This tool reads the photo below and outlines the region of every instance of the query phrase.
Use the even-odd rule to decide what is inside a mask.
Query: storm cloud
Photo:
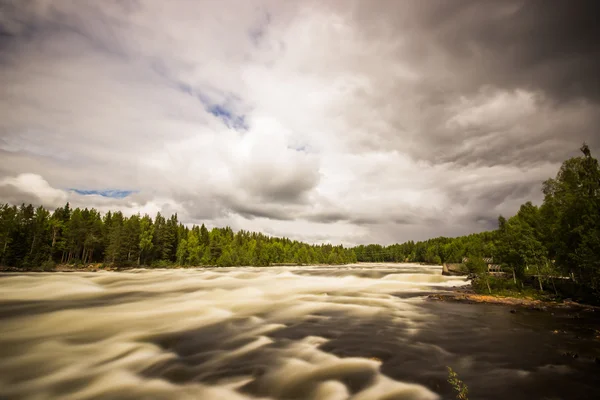
[[[510,215],[526,200],[541,202],[541,182],[555,174],[563,159],[575,155],[584,140],[597,156],[600,151],[600,95],[599,6],[597,1],[530,0],[425,2],[421,1],[244,1],[44,0],[0,0],[0,202],[42,204],[51,208],[68,201],[77,206],[137,213],[177,213],[181,221],[251,230],[308,241],[350,244],[376,242],[383,244],[492,229],[499,214]]]

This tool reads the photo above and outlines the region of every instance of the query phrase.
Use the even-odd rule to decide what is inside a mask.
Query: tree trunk
[[[6,252],[8,241],[8,236],[5,240],[3,248],[2,257],[0,257],[0,264],[2,264],[5,260]]]
[[[554,282],[554,278],[551,278],[551,283],[552,283],[555,294],[556,295],[558,295],[556,287]]]
[[[489,294],[493,293],[491,292],[491,288],[489,282],[489,277],[486,277],[486,284],[488,288]]]
[[[54,230],[53,228],[53,232],[52,245],[51,244],[52,249],[54,248],[56,241],[57,231],[56,227]]]
[[[516,274],[514,266],[512,269],[513,277],[514,284],[516,285],[517,281],[516,280]]]
[[[29,254],[32,255],[34,247],[36,240],[37,235],[34,234],[33,240],[31,245],[30,252]]]

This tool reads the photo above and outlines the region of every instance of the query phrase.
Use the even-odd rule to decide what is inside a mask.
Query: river
[[[593,329],[600,329],[598,312],[516,310],[499,305],[447,303],[428,300],[427,295],[467,284],[463,278],[441,276],[441,268],[407,264],[363,264],[340,266],[150,270],[133,270],[126,272],[31,273],[0,273],[0,398],[5,399],[349,399],[442,399],[455,397],[447,383],[447,366],[451,366],[468,385],[471,399],[600,399],[599,363],[600,346]]]

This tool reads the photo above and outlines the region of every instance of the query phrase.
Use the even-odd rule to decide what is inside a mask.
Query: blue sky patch
[[[216,104],[207,106],[207,111],[213,115],[219,118],[227,127],[232,128],[238,130],[247,130],[249,128],[244,115],[237,115],[223,105]]]
[[[179,82],[176,85],[178,90],[184,93],[197,98],[202,104],[207,112],[218,118],[229,128],[246,131],[250,128],[246,120],[246,116],[242,114],[237,114],[227,105],[234,101],[239,101],[238,97],[232,94],[226,95],[222,93],[217,94],[226,99],[221,103],[213,101],[205,92],[194,89],[190,84]]]
[[[288,146],[287,145],[288,149],[294,150],[298,152],[303,152],[307,153],[309,150],[307,146],[305,145],[301,145],[299,146]]]
[[[91,190],[73,189],[69,189],[77,194],[84,195],[99,195],[104,197],[120,199],[124,198],[130,195],[136,191],[130,190],[116,190],[112,189],[108,190]]]

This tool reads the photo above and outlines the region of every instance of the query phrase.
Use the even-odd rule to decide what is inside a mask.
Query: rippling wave
[[[466,284],[464,278],[442,276],[439,267],[376,264],[335,267],[286,267],[161,270],[134,270],[127,272],[7,274],[1,276],[0,309],[0,395],[6,398],[117,399],[255,399],[437,399],[444,390],[444,364],[469,367],[469,356],[460,356],[427,338],[440,323],[440,311],[425,304],[425,294]],[[514,371],[515,379],[523,379],[531,372],[505,366],[502,375]],[[412,365],[419,370],[420,382],[416,382],[413,374],[400,372]],[[424,354],[436,366],[435,371],[423,363]]]

